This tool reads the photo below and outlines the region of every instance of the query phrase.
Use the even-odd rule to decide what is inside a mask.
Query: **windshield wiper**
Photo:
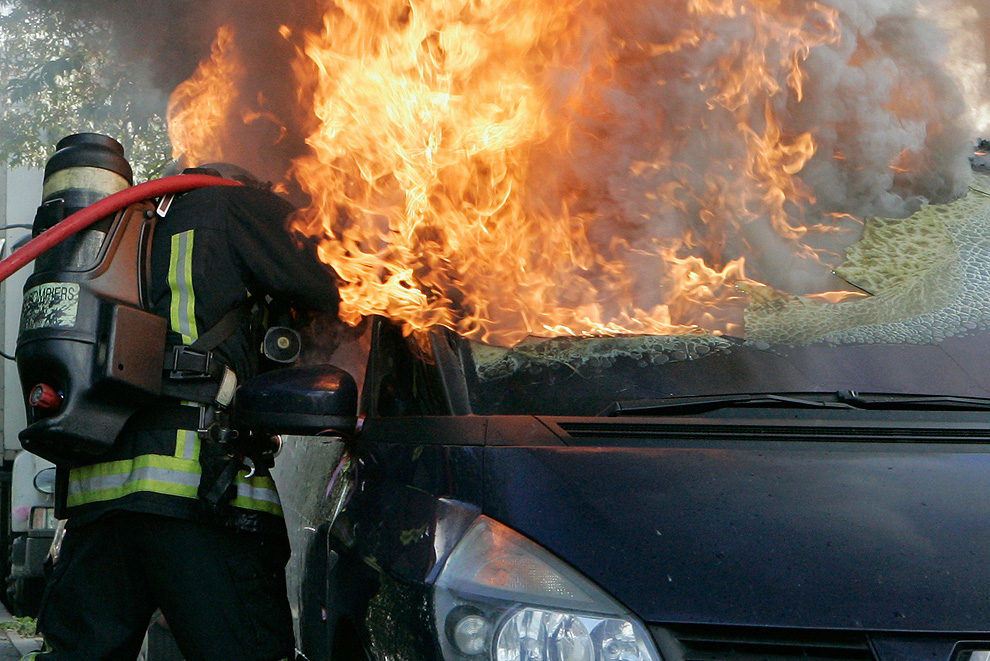
[[[929,395],[890,393],[859,393],[855,391],[838,391],[839,401],[846,402],[859,408],[883,410],[898,409],[940,409],[963,410],[977,410],[981,411],[990,410],[990,398],[944,395]]]
[[[754,406],[763,407],[808,408],[833,408],[848,409],[857,408],[857,404],[841,401],[837,395],[830,393],[809,393],[805,394],[789,393],[753,393],[751,394],[732,394],[693,396],[683,396],[663,398],[616,401],[599,413],[599,417],[612,417],[626,415],[657,415],[691,413],[702,413],[725,408]]]
[[[598,414],[602,417],[613,417],[627,415],[656,415],[702,413],[733,407],[814,408],[825,409],[904,410],[935,409],[968,410],[990,410],[990,399],[958,396],[885,393],[861,393],[849,390],[840,390],[835,392],[725,394],[616,401]]]

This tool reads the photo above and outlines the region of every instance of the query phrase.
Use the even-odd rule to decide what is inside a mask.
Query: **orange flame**
[[[171,94],[167,109],[168,128],[174,158],[183,157],[193,164],[224,160],[222,137],[226,124],[228,114],[236,101],[236,82],[245,71],[233,52],[234,30],[222,25],[212,46],[210,57],[202,62],[193,76],[178,86]]]
[[[737,283],[746,281],[747,226],[765,223],[799,253],[813,253],[798,243],[809,231],[801,211],[815,199],[799,175],[816,150],[813,134],[788,130],[787,109],[803,100],[803,62],[814,47],[839,41],[838,12],[819,3],[793,0],[693,0],[663,3],[632,0],[619,4],[605,0],[337,0],[327,7],[320,30],[280,30],[284,39],[301,39],[296,69],[315,122],[307,155],[296,161],[292,175],[312,201],[296,218],[295,228],[320,239],[320,255],[342,279],[342,317],[355,324],[364,315],[380,314],[403,320],[410,330],[442,324],[472,338],[510,345],[532,335],[696,332],[734,332],[741,320]],[[212,56],[175,94],[170,120],[177,152],[208,152],[215,108],[229,102],[215,83],[240,75],[221,33]],[[701,98],[695,107],[664,106],[662,98],[673,93]],[[719,168],[697,169],[707,148],[724,151]],[[706,131],[732,138],[705,142]]]

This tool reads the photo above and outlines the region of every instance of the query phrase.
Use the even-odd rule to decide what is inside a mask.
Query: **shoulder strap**
[[[250,313],[255,301],[254,296],[249,296],[245,301],[230,310],[212,327],[189,346],[190,349],[201,351],[210,351],[215,348],[232,334]]]

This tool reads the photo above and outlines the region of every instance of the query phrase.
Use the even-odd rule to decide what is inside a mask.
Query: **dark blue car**
[[[967,287],[989,287],[957,268],[953,282],[924,309],[875,320],[852,304],[828,303],[811,311],[819,336],[793,336],[810,303],[796,299],[752,307],[745,339],[709,334],[633,337],[532,339],[507,349],[463,339],[443,329],[405,336],[397,325],[377,318],[368,334],[367,369],[357,370],[362,394],[346,372],[328,367],[281,371],[243,389],[241,399],[261,421],[277,412],[282,430],[297,433],[279,476],[295,531],[299,630],[302,650],[309,660],[444,661],[921,661],[988,661],[990,651],[990,337],[977,315],[961,317]],[[988,273],[990,238],[961,246],[960,264],[977,254],[976,272]],[[944,281],[945,269],[921,277],[915,301]],[[835,322],[850,316],[861,325]]]

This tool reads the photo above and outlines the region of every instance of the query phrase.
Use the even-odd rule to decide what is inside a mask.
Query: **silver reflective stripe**
[[[200,479],[199,461],[189,461],[161,455],[142,455],[132,461],[122,461],[83,467],[71,470],[66,503],[69,507],[115,499],[140,491],[190,498],[197,498]]]
[[[236,484],[238,497],[267,502],[273,504],[280,505],[280,500],[276,490],[272,488],[266,488],[265,486],[257,485],[251,483],[238,480]]]
[[[197,431],[183,430],[176,430],[176,444],[175,457],[180,459],[195,460],[199,460],[200,448],[200,439]]]
[[[172,236],[169,272],[168,279],[171,293],[170,310],[170,328],[181,335],[183,344],[190,344],[199,338],[195,315],[195,296],[192,279],[192,263],[194,239],[194,231],[190,230]]]
[[[237,495],[231,504],[236,507],[261,511],[281,516],[283,512],[274,482],[270,477],[256,477],[246,480],[238,475],[236,482]]]

